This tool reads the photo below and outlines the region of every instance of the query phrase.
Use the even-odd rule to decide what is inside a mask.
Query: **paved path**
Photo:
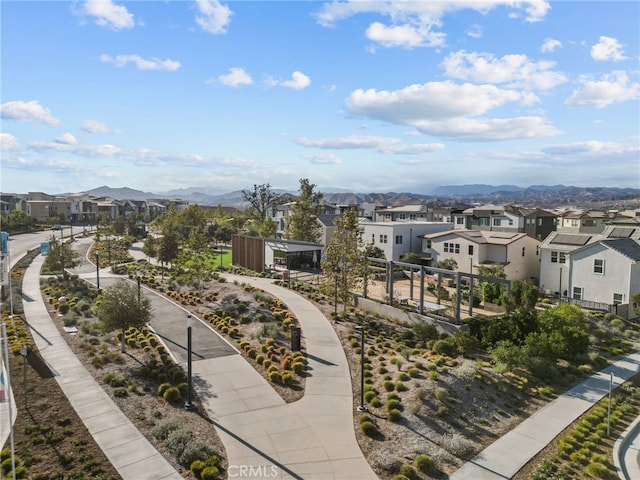
[[[635,352],[587,379],[548,404],[505,435],[497,440],[451,476],[450,480],[488,480],[512,478],[525,464],[555,438],[558,434],[600,400],[608,394],[611,374],[612,372],[614,387],[622,383],[640,372],[640,352]]]
[[[24,312],[37,348],[51,370],[65,395],[100,447],[124,480],[179,480],[183,478],[149,442],[128,419],[94,379],[73,353],[52,320],[45,306],[40,289],[39,274],[44,257],[38,256],[26,271],[23,282]]]
[[[361,452],[354,433],[352,389],[349,368],[344,351],[335,332],[325,316],[308,301],[292,291],[274,285],[271,280],[227,275],[228,279],[251,284],[281,299],[293,312],[301,325],[305,341],[309,370],[304,398],[287,405],[260,374],[239,356],[227,356],[219,359],[194,362],[194,374],[207,386],[207,390],[196,389],[225,446],[230,469],[229,475],[240,472],[242,468],[265,472],[264,477],[271,473],[271,478],[364,480],[377,478]]]

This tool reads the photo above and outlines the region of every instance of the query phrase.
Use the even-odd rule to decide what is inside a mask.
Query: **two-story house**
[[[569,281],[568,288],[570,299],[597,304],[611,305],[615,307],[629,304],[633,296],[640,293],[640,241],[629,237],[622,238],[605,238],[578,248],[569,255]],[[624,313],[625,318],[634,318],[633,309],[627,309]]]
[[[468,208],[454,215],[454,221],[456,229],[526,233],[535,238],[542,240],[551,232],[556,229],[556,214],[539,208],[528,208],[511,205],[493,205],[487,205]]]
[[[573,211],[567,211],[559,216],[556,230],[563,233],[586,234],[599,234],[604,231],[608,222],[613,219],[605,212],[596,210],[577,210]]]
[[[539,240],[525,233],[478,230],[462,230],[456,229],[451,231],[426,235],[422,239],[423,255],[430,260],[432,266],[445,259],[452,259],[456,261],[458,271],[468,273],[477,273],[477,265],[502,264],[506,275],[509,280],[523,280],[536,282],[539,277],[539,261],[538,254]]]
[[[442,222],[395,221],[371,222],[363,219],[360,224],[363,229],[362,240],[365,245],[372,245],[381,249],[384,255],[387,260],[399,261],[403,255],[411,252],[420,254],[422,243],[421,237],[427,234],[448,231],[453,228],[453,224]]]
[[[540,245],[540,288],[546,295],[571,296],[570,284],[578,284],[582,281],[575,276],[577,272],[572,272],[569,267],[569,259],[572,253],[588,245],[604,240],[622,238],[630,238],[640,242],[640,217],[619,217],[607,225],[602,233],[566,233],[562,231],[552,232]]]

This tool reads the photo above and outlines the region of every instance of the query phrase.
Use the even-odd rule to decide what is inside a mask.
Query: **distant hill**
[[[338,191],[324,192],[325,202],[341,205],[352,205],[364,203],[371,203],[383,206],[394,206],[440,202],[487,203],[517,203],[523,205],[534,205],[545,208],[565,205],[582,206],[596,206],[635,202],[640,205],[640,189],[601,187],[576,187],[560,185],[547,186],[543,185],[534,185],[526,188],[509,185],[494,186],[480,184],[476,185],[443,186],[438,188],[430,195],[391,192],[385,193],[358,193]],[[221,205],[226,207],[245,208],[247,203],[242,200],[241,190],[224,193],[214,193],[204,188],[189,188],[160,193],[144,192],[126,187],[118,188],[104,186],[85,192],[92,195],[111,197],[119,200],[128,199],[138,200],[169,199],[180,199],[196,204],[207,206]],[[282,190],[274,190],[280,194],[293,194]]]

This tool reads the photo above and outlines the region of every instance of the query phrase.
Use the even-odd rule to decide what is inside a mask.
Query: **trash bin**
[[[291,350],[294,351],[300,351],[301,349],[301,328],[298,326],[291,325],[290,327],[291,331]]]

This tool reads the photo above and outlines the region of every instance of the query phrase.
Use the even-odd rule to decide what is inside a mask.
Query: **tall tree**
[[[346,311],[346,303],[351,299],[351,292],[364,276],[366,270],[367,262],[362,236],[363,228],[359,225],[356,209],[348,209],[343,216],[335,220],[335,229],[330,244],[325,247],[324,258],[320,264],[327,281],[323,286],[326,295],[336,295],[336,300],[341,300]]]
[[[96,313],[107,331],[112,331],[120,328],[122,332],[121,345],[121,351],[125,352],[125,333],[126,329],[132,326],[137,327],[142,326],[150,320],[152,311],[150,300],[146,297],[142,295],[138,301],[138,292],[136,287],[129,281],[122,279],[107,288],[102,293],[101,300],[96,308]]]
[[[291,209],[291,213],[287,219],[286,232],[286,237],[292,240],[315,242],[319,240],[321,233],[321,227],[317,221],[320,210],[320,203],[323,197],[323,193],[314,191],[316,185],[310,183],[308,179],[304,178],[300,180],[299,195]]]
[[[263,222],[268,215],[269,208],[276,204],[279,199],[279,195],[272,190],[271,185],[268,183],[259,185],[254,184],[252,190],[242,190],[241,193],[243,200],[249,203],[249,210],[253,219]]]

